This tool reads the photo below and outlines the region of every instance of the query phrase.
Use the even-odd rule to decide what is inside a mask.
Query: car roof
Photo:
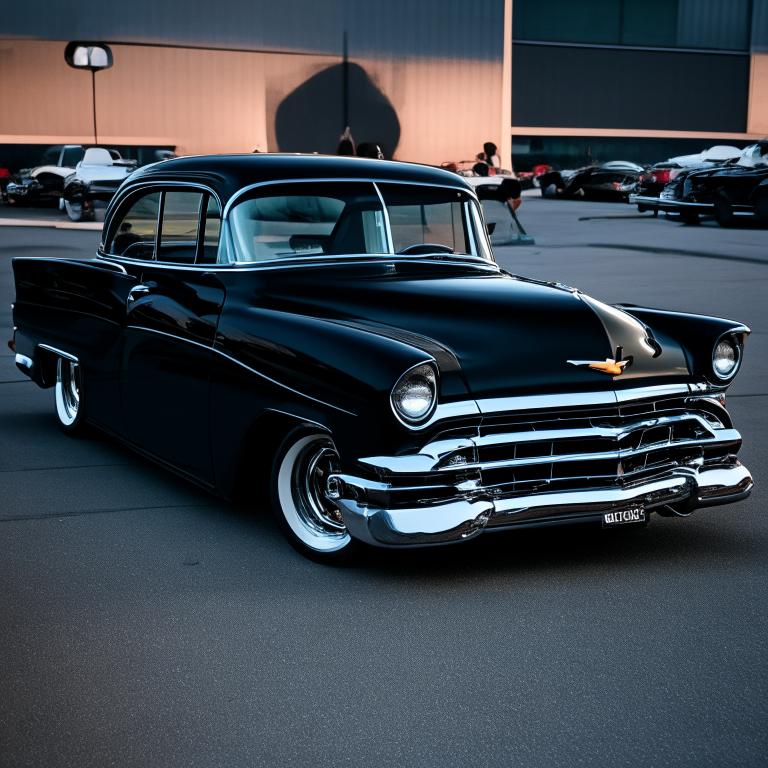
[[[224,206],[237,193],[245,187],[264,182],[302,180],[365,180],[406,182],[447,186],[468,190],[472,189],[463,178],[451,172],[425,165],[354,157],[266,153],[255,154],[188,156],[166,160],[146,166],[133,173],[129,182],[131,187],[152,181],[169,181],[205,184],[216,192]]]

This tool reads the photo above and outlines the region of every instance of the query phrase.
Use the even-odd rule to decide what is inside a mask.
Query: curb
[[[86,222],[80,223],[64,221],[56,221],[16,219],[6,219],[0,218],[0,226],[25,227],[44,227],[62,229],[87,230],[100,231],[103,229],[103,223],[95,222]]]

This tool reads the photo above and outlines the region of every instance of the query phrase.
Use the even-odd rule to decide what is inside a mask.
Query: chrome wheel
[[[77,419],[80,409],[80,403],[81,377],[79,364],[59,358],[57,365],[57,377],[55,391],[56,407],[59,420],[65,426],[72,426]]]
[[[91,221],[94,219],[93,210],[89,204],[80,202],[71,202],[65,200],[64,204],[68,217],[74,222],[80,222]]]
[[[325,494],[328,475],[339,470],[339,457],[331,440],[321,433],[300,437],[286,452],[280,464],[277,479],[277,491],[280,510],[288,526],[302,544],[317,552],[334,552],[346,547],[351,541],[339,509]]]

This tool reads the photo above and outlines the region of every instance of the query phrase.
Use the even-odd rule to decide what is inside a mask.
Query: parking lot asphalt
[[[334,569],[305,561],[284,542],[260,498],[251,505],[231,506],[151,464],[104,436],[78,441],[61,435],[54,422],[52,392],[38,389],[17,370],[4,340],[11,338],[12,256],[89,257],[99,241],[99,232],[19,227],[0,228],[0,667],[0,762],[2,766],[415,766],[522,765],[763,766],[768,752],[766,655],[768,431],[768,230],[747,223],[726,231],[707,221],[693,228],[622,205],[527,198],[518,213],[536,246],[497,248],[497,260],[508,271],[576,286],[602,300],[721,315],[752,327],[742,370],[729,393],[729,408],[745,442],[740,456],[756,478],[755,493],[744,503],[697,512],[688,519],[653,518],[644,530],[605,530],[577,527],[489,534],[460,546],[401,552],[376,551],[358,568]]]

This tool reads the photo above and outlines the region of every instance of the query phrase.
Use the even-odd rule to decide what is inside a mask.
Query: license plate
[[[619,525],[626,524],[641,523],[646,521],[646,515],[644,507],[640,506],[635,506],[625,509],[603,514],[603,519],[602,523],[603,527],[613,527]]]

